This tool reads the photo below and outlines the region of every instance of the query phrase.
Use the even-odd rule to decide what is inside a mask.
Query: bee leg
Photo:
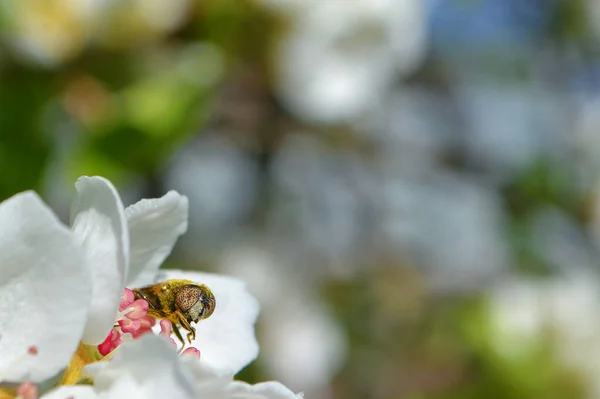
[[[182,326],[182,327],[188,331],[187,338],[188,341],[191,345],[193,339],[195,340],[196,336],[196,332],[194,327],[192,327],[184,316],[179,311],[175,312],[177,313],[179,317],[179,321]]]
[[[172,330],[175,334],[179,340],[182,344],[182,348],[181,348],[182,350],[185,345],[185,342],[181,334],[177,325],[174,325]]]
[[[187,338],[189,343],[191,344],[193,338],[194,341],[195,339],[195,328],[191,327],[192,331],[187,334]]]

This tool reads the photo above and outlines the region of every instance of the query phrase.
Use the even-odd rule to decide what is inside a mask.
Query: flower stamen
[[[184,356],[194,356],[200,359],[200,351],[196,348],[191,346],[182,351],[181,355]]]
[[[171,336],[172,330],[172,323],[168,320],[164,319],[160,321],[161,333],[160,331],[159,336],[166,338],[170,343],[170,345],[174,348],[178,347],[175,341]]]
[[[136,339],[150,331],[155,322],[154,318],[147,315],[149,305],[144,299],[136,299],[132,291],[125,288],[121,298],[118,312],[115,319],[115,325],[106,338],[105,341],[98,345],[98,350],[102,356],[106,356],[115,349],[123,342],[123,338],[131,336],[131,338]]]
[[[159,336],[163,337],[168,340],[170,344],[173,348],[177,348],[177,344],[171,335],[173,328],[173,324],[168,320],[164,319],[160,321],[161,333],[160,331]],[[200,356],[200,351],[196,348],[190,346],[184,350],[183,348],[179,349],[182,356],[186,355],[196,356],[199,360]]]
[[[38,390],[36,385],[30,382],[24,382],[19,385],[17,389],[17,395],[19,398],[26,399],[38,399]]]

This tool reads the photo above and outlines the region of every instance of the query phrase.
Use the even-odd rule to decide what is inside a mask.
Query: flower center
[[[132,291],[125,288],[121,298],[119,309],[115,321],[116,324],[106,338],[104,342],[98,345],[98,351],[102,356],[106,356],[119,346],[127,336],[124,334],[129,334],[131,338],[136,339],[148,332],[150,332],[155,323],[155,319],[148,315],[148,302],[142,299],[136,299]]]
[[[148,315],[149,303],[143,299],[135,299],[134,293],[130,290],[125,288],[121,298],[119,309],[115,321],[115,325],[104,341],[98,347],[98,352],[103,356],[107,356],[128,338],[136,339],[147,333],[152,331],[152,327],[155,325],[156,321],[153,317]],[[168,339],[172,346],[176,349],[177,345],[171,335],[173,331],[173,325],[169,320],[163,319],[160,322],[161,331],[159,335]],[[184,350],[182,346],[181,351],[181,355],[192,355],[200,358],[200,352],[197,348],[189,347]]]
[[[130,338],[137,339],[142,335],[150,331],[155,322],[153,318],[147,315],[148,307],[148,303],[144,300],[135,300],[132,290],[125,289],[122,295],[118,313],[115,319],[115,324],[105,339],[100,345],[92,346],[81,343],[64,373],[60,385],[70,385],[75,384],[80,381],[82,369],[88,364],[103,360],[126,339]]]

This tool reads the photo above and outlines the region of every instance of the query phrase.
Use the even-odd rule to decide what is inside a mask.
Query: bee
[[[196,330],[190,323],[197,323],[199,320],[206,319],[212,315],[215,309],[216,303],[215,297],[209,288],[203,284],[198,284],[190,280],[176,279],[172,279],[154,285],[138,288],[132,290],[136,299],[143,299],[147,301],[149,305],[148,310],[148,315],[157,318],[166,319],[170,321],[174,326],[173,330],[181,343],[185,346],[185,343],[177,326],[180,326],[188,331],[187,339],[190,344],[196,335]]]

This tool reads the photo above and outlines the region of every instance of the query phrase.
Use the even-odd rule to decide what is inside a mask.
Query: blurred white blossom
[[[5,34],[9,43],[24,56],[41,65],[49,67],[56,66],[77,56],[91,43],[99,43],[111,46],[128,46],[153,39],[158,36],[166,34],[177,28],[184,20],[191,3],[190,0],[174,0],[167,3],[159,0],[21,0],[6,2],[1,10],[6,13],[10,23]]]
[[[10,44],[25,56],[44,66],[54,66],[73,57],[85,48],[93,32],[94,21],[102,11],[103,1],[85,0],[21,0],[9,2],[12,6],[4,8],[10,18],[8,37]]]
[[[582,268],[574,268],[563,275],[545,280],[530,278],[507,278],[491,291],[490,298],[493,331],[492,342],[497,353],[516,360],[534,352],[544,338],[552,337],[560,359],[581,373],[588,390],[588,398],[592,399],[600,396],[600,386],[597,377],[600,372],[600,366],[596,360],[600,354],[600,323],[596,317],[600,301],[600,281],[598,275]]]
[[[391,249],[407,255],[412,262],[427,271],[431,278],[431,284],[440,289],[460,289],[477,287],[482,280],[501,273],[507,267],[509,260],[508,250],[503,235],[505,217],[494,191],[480,184],[479,180],[457,175],[441,174],[426,180],[406,180],[389,177],[384,179],[379,206],[380,224],[380,231]]]
[[[494,175],[503,178],[509,173],[528,167],[537,160],[560,156],[564,148],[564,132],[570,130],[567,125],[569,108],[562,97],[542,87],[534,85],[501,85],[494,83],[471,82],[459,87],[459,105],[466,119],[465,145],[472,159]]]
[[[290,19],[289,30],[281,37],[276,54],[276,78],[277,90],[285,103],[293,112],[310,121],[329,123],[357,121],[367,110],[375,109],[380,103],[381,97],[398,76],[403,76],[415,70],[424,56],[426,49],[426,5],[418,0],[376,0],[324,1],[313,0],[302,3],[290,1],[283,2],[267,1],[278,10],[286,11],[285,3],[294,9]]]
[[[180,0],[170,1],[167,3],[161,0],[137,0],[132,2],[135,4],[134,9],[140,14],[141,18],[145,21],[154,29],[159,32],[169,32],[175,29],[182,23],[191,4],[191,0]]]

